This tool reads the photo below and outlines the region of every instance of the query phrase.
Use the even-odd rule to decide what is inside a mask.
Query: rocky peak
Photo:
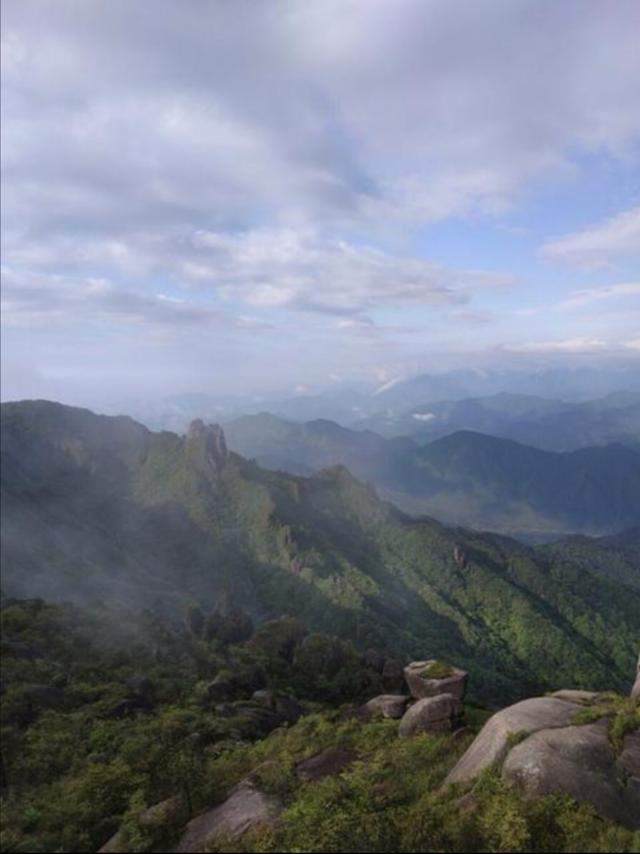
[[[221,426],[217,424],[205,424],[200,418],[191,422],[187,435],[187,449],[192,458],[204,472],[220,472],[229,456],[224,432]]]

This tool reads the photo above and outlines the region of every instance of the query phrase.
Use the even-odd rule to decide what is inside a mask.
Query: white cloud
[[[508,345],[504,349],[514,353],[545,354],[585,354],[601,352],[607,350],[609,346],[605,340],[595,338],[577,337],[572,339],[529,342]]]
[[[549,241],[541,248],[541,255],[550,260],[566,262],[587,269],[609,266],[619,260],[629,257],[640,258],[640,206],[621,213],[603,222],[592,226],[584,230]]]

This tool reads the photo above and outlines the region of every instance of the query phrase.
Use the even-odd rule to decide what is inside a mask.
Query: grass
[[[421,677],[427,679],[443,679],[453,676],[455,672],[454,668],[450,665],[441,661],[434,661],[421,672]]]
[[[609,739],[616,753],[620,753],[623,748],[626,736],[640,727],[640,701],[629,697],[625,697],[612,693],[607,693],[599,696],[596,703],[583,709],[575,714],[572,719],[572,724],[580,726],[594,723],[604,718],[608,718],[608,733]]]

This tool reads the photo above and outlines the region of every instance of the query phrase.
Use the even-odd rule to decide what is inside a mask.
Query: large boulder
[[[474,779],[485,769],[493,765],[502,763],[514,741],[525,734],[530,734],[539,730],[557,727],[565,727],[569,725],[574,715],[584,707],[576,703],[572,703],[553,697],[542,697],[525,700],[504,709],[491,717],[484,726],[469,748],[446,778],[446,783],[457,783]]]
[[[400,737],[409,737],[422,732],[449,732],[455,729],[462,713],[462,702],[451,694],[442,694],[434,697],[429,697],[419,700],[410,707],[401,720],[398,733]]]
[[[627,733],[617,753],[611,741],[611,719],[616,707],[612,703],[607,709],[606,696],[580,691],[561,691],[553,696],[529,699],[502,710],[490,719],[445,780],[445,784],[473,781],[486,769],[492,767],[499,771],[503,779],[527,795],[536,796],[554,793],[566,794],[579,801],[590,803],[602,817],[610,819],[633,829],[640,829],[640,729]],[[575,715],[593,705],[603,717],[590,723],[580,724]]]
[[[276,797],[266,794],[260,790],[252,779],[247,778],[237,785],[222,804],[193,819],[187,825],[175,851],[184,854],[188,852],[202,852],[219,842],[236,842],[249,830],[262,825],[273,823],[282,810],[282,804]]]
[[[373,698],[363,705],[358,711],[359,716],[365,720],[377,717],[396,719],[402,718],[405,713],[409,697],[405,695],[393,694],[382,694]]]
[[[502,777],[527,795],[536,796],[558,792],[567,794],[579,801],[591,803],[601,816],[633,829],[640,829],[640,771],[635,740],[628,736],[622,755],[617,757],[609,740],[607,720],[603,720],[592,724],[542,730],[528,737],[509,752],[502,769]]]
[[[418,700],[443,694],[450,694],[460,700],[464,698],[468,676],[467,672],[458,668],[443,664],[435,660],[413,662],[404,668],[404,676],[412,696]]]

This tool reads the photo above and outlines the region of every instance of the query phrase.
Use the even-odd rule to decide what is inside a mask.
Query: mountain
[[[343,464],[358,477],[372,482],[382,493],[407,512],[432,515],[443,521],[530,538],[551,538],[573,533],[603,534],[617,532],[640,522],[640,451],[616,445],[603,448],[587,448],[569,453],[550,452],[470,431],[459,431],[421,447],[409,438],[385,439],[370,431],[353,431],[323,419],[298,425],[267,414],[241,417],[224,426],[231,447],[266,467],[307,474],[327,466]]]
[[[353,639],[361,649],[377,648],[405,658],[445,657],[477,673],[475,693],[493,703],[562,684],[626,689],[640,631],[640,591],[631,583],[603,576],[598,564],[592,573],[588,558],[579,566],[502,537],[446,527],[430,519],[410,519],[339,465],[307,478],[266,470],[227,449],[223,430],[195,421],[186,436],[152,432],[127,417],[112,418],[44,401],[27,401],[2,405],[2,503],[3,592],[6,596],[123,604],[171,614],[194,602],[208,611],[225,602],[246,609],[256,621],[291,613],[311,628]],[[630,550],[629,578],[638,578],[640,553],[636,546]]]
[[[617,392],[600,399],[577,403],[573,403],[527,395],[502,392],[488,397],[421,404],[399,414],[392,412],[382,412],[364,419],[352,426],[362,429],[370,429],[386,437],[409,436],[422,443],[462,430],[471,430],[514,440],[547,450],[563,451],[598,445],[617,443],[640,446],[640,393]]]

